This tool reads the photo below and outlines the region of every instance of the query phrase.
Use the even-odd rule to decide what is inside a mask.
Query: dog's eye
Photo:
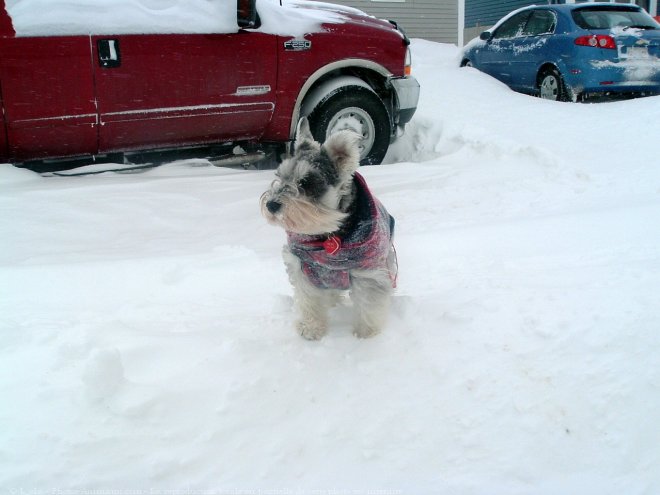
[[[298,187],[304,190],[308,189],[311,186],[312,182],[309,176],[303,178],[298,181]]]
[[[298,181],[297,185],[299,189],[303,191],[308,195],[317,194],[321,187],[321,183],[318,177],[311,175],[307,175]]]
[[[323,179],[317,175],[312,173],[313,174],[308,174],[301,178],[297,183],[298,190],[304,192],[308,196],[314,196],[318,197],[322,195],[325,189]]]

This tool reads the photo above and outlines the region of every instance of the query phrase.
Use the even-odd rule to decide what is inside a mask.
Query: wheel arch
[[[301,89],[294,105],[289,133],[290,139],[294,139],[298,121],[301,117],[310,113],[317,104],[321,102],[326,95],[337,89],[346,85],[357,85],[373,91],[384,103],[391,121],[392,117],[392,92],[388,81],[394,75],[381,65],[369,60],[357,59],[346,59],[329,64],[319,69],[310,76]]]
[[[549,70],[555,70],[561,74],[562,74],[561,69],[554,63],[550,62],[546,62],[541,64],[537,71],[536,78],[535,88],[538,90],[540,86],[543,75]]]
[[[558,72],[568,101],[579,101],[582,97],[581,93],[582,89],[580,85],[575,85],[571,80],[571,74],[566,66],[561,61],[553,62],[548,61],[541,64],[537,72],[536,79],[535,90],[540,93],[540,86],[542,77],[545,72],[553,69]]]

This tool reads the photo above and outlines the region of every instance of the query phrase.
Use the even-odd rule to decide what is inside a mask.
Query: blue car
[[[536,95],[546,99],[564,101],[582,101],[596,97],[623,95],[643,96],[660,94],[660,25],[640,7],[630,4],[594,3],[532,6],[516,10],[498,22],[494,27],[466,45],[462,54],[461,65],[474,67],[498,79],[516,91]]]

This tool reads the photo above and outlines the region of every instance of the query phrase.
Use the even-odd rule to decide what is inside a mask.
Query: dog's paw
[[[320,340],[327,332],[327,325],[323,323],[313,320],[301,320],[297,322],[296,328],[299,334],[304,338],[308,340]]]
[[[353,335],[359,338],[364,339],[374,337],[380,333],[380,328],[370,326],[366,325],[359,325],[354,328]]]

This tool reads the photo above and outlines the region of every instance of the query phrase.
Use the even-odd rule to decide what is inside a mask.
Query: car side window
[[[525,11],[514,15],[501,24],[495,31],[493,35],[493,39],[502,39],[518,37],[524,35],[524,29],[531,11]]]
[[[553,12],[546,10],[535,10],[531,15],[524,30],[524,35],[531,36],[536,36],[544,34],[551,34],[554,32],[556,25],[556,19]]]

